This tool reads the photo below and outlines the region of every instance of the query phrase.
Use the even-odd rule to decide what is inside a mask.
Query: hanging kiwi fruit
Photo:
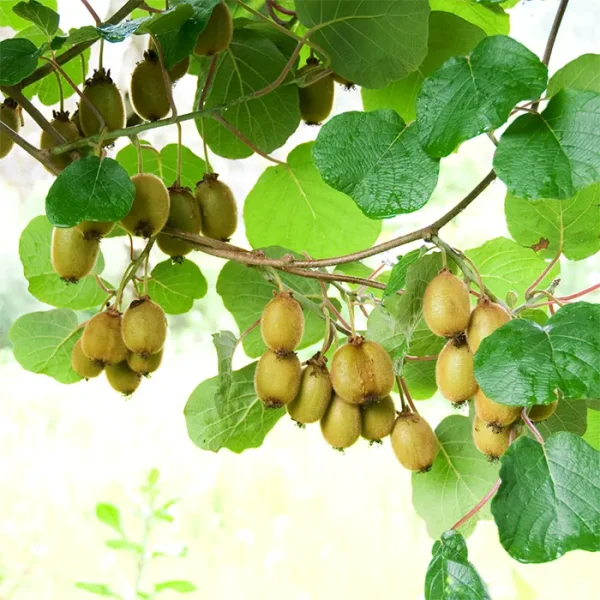
[[[112,222],[83,221],[76,226],[84,235],[84,238],[88,240],[100,240],[111,233],[116,223]]]
[[[53,119],[50,123],[53,128],[63,137],[66,143],[72,142],[76,140],[80,137],[77,125],[70,120],[68,112],[53,111]],[[52,155],[48,158],[50,162],[58,172],[64,170],[73,160],[67,152],[59,155]],[[40,145],[41,149],[46,150],[51,150],[58,144],[50,134],[43,130],[41,134]]]
[[[544,405],[536,405],[532,407],[529,411],[528,415],[529,419],[533,422],[539,422],[544,421],[550,418],[556,411],[558,407],[558,400],[551,403]]]
[[[296,354],[290,353],[282,355],[268,349],[260,358],[257,365],[255,375],[255,390],[258,396],[268,408],[279,408],[287,405],[295,399],[300,389],[302,371],[300,362]]]
[[[465,283],[446,269],[442,269],[439,274],[430,281],[425,290],[423,300],[423,316],[427,325],[432,332],[438,336],[447,337],[459,334],[465,331],[469,323],[470,315],[470,307],[469,290]]]
[[[12,129],[15,133],[19,132],[21,125],[21,118],[19,106],[15,100],[11,98],[6,98],[0,106],[0,121]],[[14,141],[4,131],[0,131],[0,159],[8,155],[14,145]]]
[[[332,387],[326,363],[326,358],[319,353],[309,360],[302,372],[299,391],[296,397],[286,407],[288,413],[293,420],[300,424],[315,423],[323,417],[331,401],[332,393]]]
[[[408,470],[422,473],[430,470],[439,450],[439,444],[435,434],[426,420],[416,413],[403,411],[397,417],[391,433],[391,442],[393,450],[399,462]]]
[[[474,398],[474,405],[477,416],[483,421],[487,422],[494,430],[499,431],[515,422],[521,414],[522,408],[500,404],[489,398],[485,395],[481,389],[477,389]]]
[[[334,394],[327,410],[320,422],[322,434],[325,440],[335,449],[342,450],[351,446],[359,439],[361,432],[361,413],[359,405],[350,405],[335,394]]]
[[[205,27],[199,34],[194,50],[194,54],[198,56],[209,56],[217,54],[229,48],[232,40],[233,32],[233,19],[229,8],[226,3],[223,1],[216,4],[208,21]]]
[[[474,355],[477,351],[483,339],[488,336],[511,319],[510,314],[500,305],[489,300],[488,296],[482,296],[473,310],[471,314],[466,334],[469,347]]]
[[[361,433],[362,437],[370,441],[379,441],[388,436],[392,432],[396,419],[396,412],[394,402],[389,395],[379,400],[368,404],[361,407],[361,416],[362,420]]]
[[[91,273],[96,263],[100,248],[98,241],[94,239],[87,239],[79,228],[54,228],[51,245],[51,260],[54,271],[64,280],[71,283],[76,283]]]
[[[173,185],[168,190],[170,202],[169,215],[166,225],[182,232],[196,234],[200,233],[202,224],[202,218],[199,206],[194,196],[189,188]],[[174,258],[183,257],[193,250],[193,246],[185,241],[161,232],[157,238],[158,247],[166,254]]]
[[[151,238],[163,229],[168,219],[170,210],[170,199],[169,192],[160,178],[152,174],[143,173],[132,176],[131,179],[135,186],[135,198],[129,214],[121,220],[122,227],[131,234],[145,238]]]
[[[130,95],[133,106],[137,114],[144,119],[150,121],[156,121],[167,116],[170,110],[169,97],[169,90],[166,85],[158,53],[154,50],[147,50],[144,54],[144,60],[138,63],[134,70],[131,78]]]
[[[293,352],[301,342],[304,330],[304,317],[301,305],[294,299],[292,291],[280,291],[274,293],[274,297],[265,307],[262,314],[260,324],[263,341],[272,350],[279,353]]]
[[[163,309],[146,295],[138,299],[133,300],[125,311],[122,318],[122,338],[125,345],[131,352],[146,358],[159,352],[163,349],[167,334],[167,320]]]
[[[186,75],[189,69],[190,63],[190,56],[186,56],[186,57],[178,62],[169,69],[168,70],[168,74],[170,79],[172,83],[175,83]],[[148,49],[158,54],[158,51],[156,47],[154,40],[150,38]]]
[[[219,180],[217,173],[206,173],[202,180],[198,182],[195,191],[195,196],[200,208],[202,219],[202,231],[205,236],[227,242],[236,231],[238,218],[236,201],[232,191],[226,184]]]
[[[436,364],[436,383],[443,396],[453,403],[460,404],[473,397],[478,388],[477,382],[474,375],[473,355],[466,342],[465,336],[461,335],[449,340],[439,354]]]
[[[158,351],[160,352],[146,356],[130,352],[127,356],[127,364],[131,370],[143,376],[148,376],[158,370],[162,362],[163,354],[163,350]]]
[[[122,317],[120,312],[112,307],[107,309],[93,316],[85,326],[81,340],[81,347],[85,355],[96,365],[101,366],[114,365],[126,360],[129,351],[123,340],[121,330]]]
[[[473,441],[478,450],[485,455],[491,460],[495,460],[501,457],[505,453],[509,446],[510,442],[510,434],[511,428],[507,427],[500,430],[488,426],[489,424],[475,415],[473,422]]]
[[[334,90],[334,81],[331,75],[327,75],[304,87],[299,87],[300,114],[302,119],[309,125],[319,125],[329,116],[333,108]],[[311,56],[307,61],[305,66],[298,70],[299,77],[315,69],[319,64],[319,60]]]
[[[89,105],[93,105],[103,118],[108,132],[123,128],[125,121],[125,110],[122,95],[110,76],[110,70],[99,69],[86,82],[83,92],[84,98],[78,104],[80,126],[86,136],[90,136],[100,132],[100,122]],[[111,144],[108,140],[105,144]]]
[[[81,337],[73,348],[71,356],[71,366],[74,371],[83,378],[87,380],[96,377],[101,374],[103,370],[103,366],[90,360],[83,351]]]
[[[116,364],[107,366],[105,372],[107,380],[112,388],[125,396],[130,396],[136,391],[140,384],[141,380],[141,375],[138,373],[131,370],[126,360]]]

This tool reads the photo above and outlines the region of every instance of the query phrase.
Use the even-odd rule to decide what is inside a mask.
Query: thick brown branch
[[[548,67],[550,60],[554,46],[562,20],[566,11],[569,0],[561,0],[561,1],[556,13],[547,42],[542,61]]]

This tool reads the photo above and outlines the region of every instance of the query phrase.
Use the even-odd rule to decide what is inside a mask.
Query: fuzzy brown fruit
[[[490,426],[497,430],[500,430],[512,424],[519,418],[522,408],[520,407],[509,406],[498,403],[486,396],[480,388],[475,392],[474,401],[474,405],[477,416],[482,420],[490,424]]]
[[[9,127],[17,134],[21,125],[21,121],[18,104],[11,98],[7,98],[0,106],[0,122],[1,122]],[[4,131],[0,131],[0,158],[3,158],[8,155],[14,144],[13,139],[8,136]]]
[[[258,362],[255,374],[255,390],[258,396],[268,408],[278,408],[289,404],[298,394],[301,381],[301,366],[298,357],[294,354],[279,355],[271,350],[266,350]]]
[[[477,351],[483,339],[488,336],[511,319],[510,315],[503,307],[495,303],[484,297],[478,301],[477,305],[471,314],[466,334],[468,344],[473,354]]]
[[[202,224],[202,218],[198,204],[190,189],[172,186],[169,190],[170,204],[169,216],[166,225],[184,232],[196,234],[200,232]],[[184,256],[193,250],[193,246],[183,240],[161,233],[157,239],[158,247],[166,254],[172,257],[179,257]]]
[[[124,343],[130,351],[143,357],[147,357],[162,351],[167,335],[167,320],[163,309],[146,296],[133,301],[123,314],[122,323],[122,335]]]
[[[304,330],[304,317],[301,305],[293,297],[293,292],[276,292],[275,297],[265,306],[260,322],[262,339],[271,350],[279,352],[291,352],[300,344]]]
[[[214,55],[229,48],[233,34],[233,21],[231,13],[225,2],[220,2],[215,6],[211,15],[204,29],[199,35],[193,52],[198,56]]]
[[[496,459],[500,457],[505,453],[509,446],[510,440],[510,426],[499,431],[487,425],[490,425],[482,420],[476,415],[473,421],[473,441],[478,450],[487,456],[491,459]]]
[[[83,234],[85,238],[88,239],[100,240],[104,237],[111,233],[115,225],[114,222],[83,221],[76,226]]]
[[[132,74],[130,89],[131,100],[136,113],[145,120],[154,121],[166,117],[170,110],[169,97],[169,91],[164,79],[159,57],[156,51],[150,49],[144,53],[144,60],[137,64]]]
[[[170,208],[169,192],[161,179],[154,175],[141,173],[130,178],[136,187],[135,198],[131,209],[127,216],[122,219],[121,224],[125,230],[134,235],[146,238],[150,238],[162,230],[168,220]]]
[[[131,370],[141,375],[146,376],[156,371],[160,366],[163,356],[163,350],[161,350],[157,353],[145,357],[139,354],[132,353],[130,352],[127,357],[127,364]]]
[[[333,447],[337,449],[344,449],[353,445],[359,439],[361,432],[361,414],[360,407],[356,405],[351,405],[345,402],[338,396],[334,394],[327,411],[321,420],[320,424],[322,433],[325,440]]]
[[[287,405],[287,411],[293,420],[299,423],[304,424],[313,423],[319,421],[324,415],[330,403],[332,394],[332,387],[328,371],[324,359],[317,357],[308,362],[309,363],[302,372],[299,392],[293,401]]]
[[[473,363],[473,355],[463,337],[450,339],[443,348],[438,357],[436,365],[436,382],[439,390],[445,398],[454,403],[461,403],[471,398],[479,388],[474,376]]]
[[[558,406],[558,400],[546,405],[536,405],[531,408],[528,414],[529,419],[533,422],[539,422],[544,421],[550,418],[555,412]]]
[[[317,125],[322,123],[330,114],[333,107],[334,91],[334,80],[331,75],[328,75],[304,87],[299,87],[300,114],[302,119],[309,125]],[[298,76],[302,76],[307,72],[315,69],[319,62],[318,60],[309,58],[306,65],[298,71]]]
[[[140,384],[141,380],[141,375],[131,370],[126,361],[123,361],[114,365],[107,366],[105,370],[107,380],[113,389],[126,396],[130,396],[136,391]]]
[[[391,359],[383,347],[376,343],[358,336],[350,339],[348,343],[338,348],[333,357],[331,367],[331,379],[334,390],[343,400],[351,404],[360,404],[377,400],[386,396],[391,392],[394,384],[394,373]]]
[[[76,373],[85,379],[95,378],[102,372],[103,367],[91,361],[84,353],[82,349],[81,337],[73,348],[71,356],[71,367]]]
[[[470,316],[470,307],[469,292],[466,284],[448,270],[444,269],[430,281],[426,288],[423,299],[423,315],[427,325],[433,333],[439,336],[448,337],[464,332],[468,325]]]
[[[51,260],[53,268],[60,277],[68,282],[75,283],[91,273],[96,263],[99,253],[99,244],[97,240],[86,239],[83,233],[77,227],[71,228],[54,228],[51,246]]]
[[[238,216],[235,198],[229,186],[218,179],[218,173],[204,174],[203,180],[198,182],[195,192],[195,196],[198,202],[202,216],[202,231],[205,236],[224,241],[228,240],[234,234],[237,227]]]
[[[80,137],[77,125],[70,120],[68,112],[63,112],[53,111],[53,119],[50,123],[55,130],[65,139],[65,143],[73,142]],[[68,153],[64,153],[59,155],[52,155],[48,158],[50,162],[59,173],[74,161]],[[45,131],[41,131],[40,146],[42,150],[50,150],[59,144]]]
[[[86,81],[83,94],[86,99],[79,102],[79,123],[86,137],[100,132],[100,123],[89,104],[93,105],[103,118],[108,132],[123,128],[125,121],[125,110],[122,96],[110,76],[110,72],[101,69],[94,72],[93,77]],[[107,145],[113,141],[107,141]]]
[[[437,437],[426,420],[417,414],[403,412],[397,418],[391,434],[391,445],[398,460],[407,470],[418,472],[425,472],[429,471],[437,455],[439,448]]]
[[[377,402],[373,402],[361,407],[362,409],[362,424],[361,433],[364,438],[371,441],[381,440],[392,432],[396,419],[396,411],[392,398],[388,395]]]
[[[110,308],[97,314],[88,321],[85,327],[81,340],[83,353],[95,364],[103,366],[116,364],[126,360],[128,350],[123,341],[121,333],[121,314],[115,310]]]

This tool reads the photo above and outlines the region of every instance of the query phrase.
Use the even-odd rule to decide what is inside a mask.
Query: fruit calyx
[[[366,341],[364,337],[360,335],[356,335],[348,338],[348,344],[352,345],[353,346],[358,347],[362,346],[365,342]]]
[[[144,52],[143,56],[145,61],[146,60],[152,62],[160,62],[160,59],[158,53],[153,49],[149,49]]]
[[[95,70],[92,77],[87,79],[85,83],[85,87],[90,87],[108,83],[112,85],[113,81],[110,75],[110,69],[106,70],[103,68],[99,68],[101,69]]]
[[[171,186],[167,188],[170,193],[183,193],[187,192],[191,193],[192,191],[190,187],[178,185],[175,181]]]
[[[58,111],[54,110],[52,113],[53,119],[57,121],[65,122],[69,122],[70,120],[70,115],[69,111]]]
[[[467,340],[466,336],[464,332],[455,335],[451,337],[453,344],[457,347],[461,347],[467,344]]]
[[[17,109],[19,105],[18,104],[12,97],[7,97],[2,104],[3,107],[13,109]]]
[[[219,177],[219,173],[204,173],[202,180],[198,181],[196,185],[198,186],[199,185],[205,182],[209,183],[212,182],[217,181]]]
[[[325,369],[328,358],[319,351],[303,364],[308,365],[312,365],[321,369]]]

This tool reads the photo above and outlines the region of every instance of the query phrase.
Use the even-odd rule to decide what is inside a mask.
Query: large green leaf
[[[30,0],[27,2],[20,2],[13,7],[13,12],[22,18],[32,23],[42,32],[47,36],[51,37],[56,33],[59,24],[60,18],[58,13],[52,9],[34,0]]]
[[[16,5],[20,4],[22,0],[0,0],[0,25],[3,27],[9,27],[16,31],[20,31],[28,26],[29,22],[15,13],[13,9]],[[57,8],[57,0],[41,0],[41,4],[51,9],[56,10]]]
[[[0,85],[12,86],[20,82],[32,73],[36,69],[38,60],[38,48],[29,40],[18,38],[13,38],[0,41]]]
[[[586,54],[578,57],[557,71],[551,78],[548,85],[547,94],[550,98],[560,91],[566,89],[586,90],[600,93],[600,54]]]
[[[372,112],[347,112],[333,118],[322,127],[313,148],[313,157],[323,179],[331,187],[352,197],[364,214],[373,219],[389,218],[418,210],[428,201],[436,186],[439,172],[439,160],[429,157],[420,146],[417,124],[409,126],[391,109]]]
[[[510,29],[509,17],[500,7],[496,6],[486,5],[475,0],[430,0],[431,11],[443,11],[452,13],[480,28],[488,35],[508,34]]]
[[[565,431],[551,436],[543,446],[530,438],[519,438],[507,451],[503,458],[500,473],[502,483],[492,503],[492,512],[498,528],[501,543],[508,553],[518,561],[526,563],[542,563],[554,560],[573,550],[600,551],[600,454],[581,438]]]
[[[483,39],[468,56],[450,58],[436,71],[425,80],[418,95],[416,109],[420,138],[426,152],[433,156],[443,157],[453,152],[459,144],[480,134],[494,129],[505,123],[513,107],[520,101],[539,97],[547,86],[547,68],[538,57],[518,42],[508,36],[494,36]]]
[[[494,158],[494,168],[498,176],[516,196],[528,199],[550,198],[565,199],[573,196],[580,190],[600,180],[600,155],[596,150],[600,142],[600,93],[570,89],[559,92],[551,99],[542,114],[525,114],[512,123],[501,137]]]
[[[297,147],[288,155],[287,164],[267,168],[248,195],[244,207],[244,217],[247,238],[253,247],[278,245],[300,252],[306,251],[314,258],[344,254],[360,250],[373,244],[381,231],[381,223],[365,217],[349,197],[329,187],[321,178],[313,162],[311,153],[312,142]]]
[[[379,88],[416,70],[426,54],[427,48],[428,19],[430,10],[427,0],[380,0],[376,2],[365,2],[361,0],[296,0],[296,10],[300,22],[313,31],[310,37],[331,59],[331,68],[341,76],[362,86]]]

